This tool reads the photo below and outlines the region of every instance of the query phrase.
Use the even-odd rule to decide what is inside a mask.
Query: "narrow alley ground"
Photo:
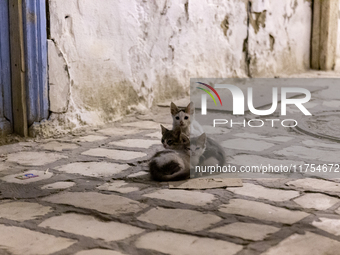
[[[168,183],[158,183],[150,180],[147,165],[148,159],[158,150],[162,149],[160,141],[160,123],[172,127],[169,107],[157,107],[152,114],[129,116],[114,124],[78,135],[68,135],[60,138],[36,139],[0,147],[1,162],[0,171],[0,254],[21,254],[30,255],[49,254],[58,255],[73,254],[80,255],[163,254],[268,255],[337,255],[340,250],[340,172],[319,178],[317,173],[305,179],[269,178],[243,179],[243,187],[221,188],[199,190],[171,189]],[[225,129],[218,138],[228,154],[228,163],[236,165],[281,164],[311,164],[340,163],[340,144],[329,140],[322,140],[287,129],[262,129],[255,134],[242,129]],[[338,95],[339,88],[329,88],[314,94],[309,106],[320,112],[338,110],[340,106]],[[25,174],[38,175],[25,181]]]

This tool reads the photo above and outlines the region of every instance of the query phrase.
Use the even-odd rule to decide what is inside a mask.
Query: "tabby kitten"
[[[204,133],[203,129],[200,125],[194,118],[194,106],[193,102],[190,102],[187,107],[183,109],[179,109],[172,101],[170,107],[172,117],[173,119],[173,130],[177,128],[181,128],[182,132],[189,136],[191,135],[198,136]]]
[[[163,146],[168,149],[158,152],[152,157],[149,166],[151,176],[153,180],[160,181],[174,181],[178,180],[187,179],[190,175],[190,141],[188,137],[183,133],[179,129],[174,131],[165,129],[162,125],[162,134],[164,130],[163,136],[162,141],[164,141]]]
[[[194,167],[200,163],[200,158],[205,150],[206,144],[206,136],[204,132],[200,137],[192,138],[192,143],[186,135],[181,132],[179,128],[173,130],[169,130],[162,126],[162,144],[167,150],[162,151],[155,154],[151,160],[150,165],[149,163],[151,177],[155,180],[160,181],[172,181],[186,179],[190,177],[190,169]]]
[[[169,130],[162,125],[161,124],[162,137],[161,141],[165,149],[172,149],[176,150],[177,149],[181,149],[182,144],[181,144],[180,138],[181,130],[180,128],[176,128],[175,130]]]

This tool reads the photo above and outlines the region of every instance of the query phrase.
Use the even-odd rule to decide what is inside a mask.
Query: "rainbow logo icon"
[[[218,98],[220,102],[220,103],[222,107],[222,102],[220,97],[216,90],[211,86],[207,84],[199,82],[197,82],[198,84],[206,86],[208,88],[215,93],[215,94]],[[210,91],[206,89],[199,87],[196,88],[204,91],[208,94],[210,95],[210,96],[213,100],[215,104],[216,105],[217,105],[216,101],[214,97]]]

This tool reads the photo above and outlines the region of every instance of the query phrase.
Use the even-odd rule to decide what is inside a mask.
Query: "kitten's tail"
[[[189,173],[183,169],[177,169],[177,172],[174,173],[170,175],[164,175],[163,178],[162,182],[163,181],[176,181],[183,180],[189,178],[190,174],[191,173]]]
[[[190,172],[189,172],[178,164],[170,166],[166,166],[169,167],[171,169],[171,173],[170,174],[166,174],[160,170],[156,162],[155,161],[151,161],[149,165],[150,173],[153,180],[158,181],[175,181],[182,180],[186,179],[190,177]]]

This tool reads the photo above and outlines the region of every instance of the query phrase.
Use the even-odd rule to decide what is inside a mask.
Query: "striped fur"
[[[162,140],[163,146],[167,149],[156,153],[151,159],[149,166],[151,176],[153,180],[160,181],[172,181],[184,179],[188,178],[190,175],[190,143],[189,139],[186,135],[182,133],[180,129],[172,130],[167,129],[161,125],[162,131]]]

